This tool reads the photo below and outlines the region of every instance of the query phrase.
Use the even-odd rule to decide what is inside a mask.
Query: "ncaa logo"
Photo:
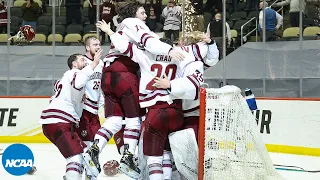
[[[2,164],[5,170],[12,175],[16,176],[20,176],[25,174],[29,172],[32,168],[34,164],[34,156],[32,152],[26,145],[20,144],[13,144],[8,147],[7,147],[3,153],[2,158]]]

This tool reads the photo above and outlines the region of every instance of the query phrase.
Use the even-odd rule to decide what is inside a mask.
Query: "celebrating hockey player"
[[[187,34],[186,39],[186,46],[182,46],[180,47],[189,51],[197,52],[193,58],[197,59],[197,60],[186,65],[183,70],[182,74],[180,74],[180,78],[175,79],[171,81],[164,75],[164,78],[158,77],[155,78],[155,87],[165,89],[170,89],[170,93],[172,98],[177,99],[183,99],[183,108],[185,120],[184,125],[185,128],[192,128],[195,133],[197,139],[198,137],[198,132],[199,110],[199,91],[200,87],[196,83],[192,83],[189,87],[185,85],[189,82],[194,82],[193,78],[197,76],[200,81],[200,86],[204,81],[203,75],[204,71],[204,66],[207,68],[212,66],[216,64],[219,60],[219,51],[216,45],[213,40],[212,40],[201,32],[195,31]],[[201,48],[204,44],[204,43],[208,44],[208,50]],[[185,88],[180,88],[183,86]]]
[[[192,52],[196,52],[193,57],[191,55],[190,58],[194,58],[199,61],[191,62],[184,67],[180,75],[181,78],[178,78],[171,81],[166,76],[162,77],[155,77],[155,85],[157,88],[168,89],[170,92],[172,99],[182,99],[182,103],[184,118],[183,129],[192,128],[194,131],[195,136],[194,139],[198,140],[199,109],[199,92],[200,86],[204,81],[203,74],[204,70],[204,66],[209,67],[215,65],[219,60],[219,52],[216,45],[213,40],[212,40],[201,32],[195,32],[187,33],[185,42],[186,46],[181,46],[181,48],[188,50],[192,50]],[[169,164],[164,172],[165,178],[171,179],[170,167],[171,167],[176,163],[173,163],[172,152],[164,151],[164,162]],[[175,172],[171,177],[178,179],[179,173]],[[191,178],[187,174],[183,174],[187,171],[180,171],[184,176]],[[176,164],[179,170],[184,167],[179,164]],[[209,49],[203,48],[205,43],[208,44]],[[196,76],[200,83],[196,83],[197,81],[193,80]],[[183,152],[183,148],[191,148],[192,146],[185,145],[189,147],[181,147]],[[195,153],[195,158],[197,155]]]
[[[85,96],[85,87],[90,78],[94,74],[94,70],[100,62],[102,48],[94,54],[94,59],[90,65],[86,66],[85,57],[80,54],[74,54],[69,57],[67,62],[70,69],[66,72],[57,84],[58,90],[51,99],[50,104],[42,111],[39,123],[42,124],[43,133],[60,151],[67,161],[66,172],[64,179],[77,179],[81,180],[82,173],[85,166],[95,176],[97,176],[99,172],[95,171],[96,169],[89,164],[85,164],[84,157],[91,159],[90,156],[85,156],[84,150],[85,144],[74,130],[79,125],[79,121],[83,111]]]
[[[88,153],[92,156],[93,160],[97,159],[98,154],[100,153],[105,145],[112,136],[122,128],[122,117],[125,117],[126,125],[124,132],[124,138],[125,148],[123,156],[120,162],[120,170],[131,177],[136,177],[139,173],[139,169],[135,162],[134,154],[139,136],[140,124],[140,117],[144,115],[144,111],[140,109],[138,102],[138,78],[135,76],[138,69],[138,65],[127,57],[124,56],[111,46],[110,52],[104,60],[107,67],[110,63],[110,67],[103,70],[102,81],[102,89],[105,95],[105,110],[107,121],[98,132],[95,138],[95,144],[89,149]],[[119,31],[120,33],[124,33],[128,39],[138,44],[141,49],[145,48],[151,52],[163,55],[169,55],[175,59],[183,59],[183,54],[178,50],[160,41],[158,37],[152,32],[149,29],[145,24],[146,15],[143,6],[139,2],[133,1],[129,1],[125,6],[121,7],[118,13],[122,18],[126,18],[121,24]],[[94,161],[98,171],[101,171],[100,165],[98,161]],[[134,171],[127,171],[128,168]],[[157,47],[157,48],[151,46],[150,44]]]
[[[90,77],[85,87],[85,92],[84,109],[81,116],[80,120],[79,125],[75,130],[79,137],[86,143],[87,147],[85,150],[91,146],[95,135],[100,128],[100,122],[98,114],[99,107],[100,107],[104,104],[104,100],[103,96],[101,92],[101,79],[102,69],[104,65],[103,61],[101,59],[97,66],[94,70],[94,73]],[[84,55],[86,63],[90,65],[94,61],[94,57],[97,52],[101,49],[100,40],[94,36],[90,36],[85,39],[85,46],[86,54]],[[90,171],[85,170],[85,174],[87,179],[93,180],[95,177],[90,174]]]
[[[162,168],[163,154],[164,149],[168,149],[167,136],[170,133],[181,129],[183,124],[183,116],[181,108],[181,101],[177,100],[171,100],[167,90],[156,88],[154,85],[154,77],[161,77],[166,74],[171,80],[175,78],[176,72],[179,74],[184,66],[189,63],[195,61],[193,53],[199,46],[197,45],[193,47],[191,46],[181,50],[186,58],[180,64],[179,61],[174,61],[168,56],[151,54],[150,52],[141,50],[137,46],[130,42],[126,43],[126,38],[120,33],[113,33],[105,22],[98,22],[102,25],[99,27],[109,35],[116,49],[130,57],[135,62],[139,63],[141,71],[141,76],[139,92],[140,92],[140,103],[141,107],[146,107],[148,110],[144,124],[143,133],[143,144],[144,142],[143,151],[144,155],[147,156],[147,163],[149,171],[149,179],[159,179],[163,178]],[[197,56],[199,61],[206,55],[208,49],[207,45],[203,44],[206,49],[201,55],[202,50],[197,52]],[[199,85],[199,77],[193,76],[193,79],[189,81],[189,84],[198,83]]]

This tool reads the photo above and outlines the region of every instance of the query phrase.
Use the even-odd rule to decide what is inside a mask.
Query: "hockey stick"
[[[279,166],[274,169],[278,170],[291,171],[300,172],[315,173],[320,173],[320,170],[307,170],[301,167],[297,166],[292,166],[284,165],[274,164],[274,166]]]

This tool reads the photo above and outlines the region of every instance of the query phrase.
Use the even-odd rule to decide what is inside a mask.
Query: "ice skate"
[[[138,166],[137,159],[132,153],[128,151],[129,146],[130,145],[126,144],[124,146],[124,153],[122,158],[121,159],[119,169],[122,173],[134,179],[138,179],[139,178],[140,170]]]
[[[84,155],[84,159],[87,166],[87,170],[89,170],[96,178],[98,175],[101,171],[101,169],[99,161],[99,147],[97,146],[98,140],[95,140],[93,144]]]

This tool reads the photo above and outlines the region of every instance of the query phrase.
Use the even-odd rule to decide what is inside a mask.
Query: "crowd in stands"
[[[299,31],[299,11],[302,11],[303,15],[304,36],[308,39],[315,39],[320,32],[319,23],[319,11],[320,3],[309,6],[304,0],[300,9],[299,0],[280,0],[273,4],[274,0],[270,1],[264,5],[257,0],[227,0],[226,29],[227,47],[234,47],[240,45],[239,40],[242,25],[247,23],[243,30],[245,34],[256,28],[260,31],[264,28],[262,21],[261,9],[266,8],[266,40],[271,41],[278,40],[281,36],[287,40],[298,38]],[[60,7],[65,9],[65,15],[55,17],[55,38],[57,43],[66,44],[73,44],[82,42],[85,37],[96,33],[95,23],[97,19],[96,4],[96,0],[86,0],[82,2],[79,0],[65,0],[65,4]],[[36,37],[34,42],[43,42],[47,43],[52,41],[52,17],[47,9],[49,3],[45,0],[15,0],[10,10],[10,32],[13,36],[18,31],[20,26],[28,24],[32,26],[36,32]],[[181,35],[181,16],[182,14],[181,3],[174,0],[145,0],[145,9],[148,17],[146,22],[149,28],[160,35],[171,39],[176,43]],[[192,16],[194,16],[197,26],[196,30],[202,31],[216,38],[217,44],[222,44],[222,1],[212,0],[191,0],[194,10]],[[115,30],[121,20],[120,20],[116,12],[116,5],[121,4],[123,0],[119,0],[115,2],[111,0],[103,0],[99,8],[99,14],[98,19],[103,19],[107,22],[111,22]],[[6,3],[0,1],[0,36],[3,36],[7,33],[7,13],[8,11]],[[284,27],[279,36],[278,29],[284,25],[283,18],[277,11],[282,5],[284,8],[284,16],[289,16],[289,24]],[[108,42],[108,39],[104,33],[101,33],[102,42]],[[248,41],[252,40],[255,41],[255,32],[250,36],[246,37]],[[248,22],[251,18],[256,18],[258,23],[258,28],[255,20]],[[262,38],[262,32],[258,34]],[[0,43],[3,39],[0,37]],[[309,26],[313,26],[310,30]]]

